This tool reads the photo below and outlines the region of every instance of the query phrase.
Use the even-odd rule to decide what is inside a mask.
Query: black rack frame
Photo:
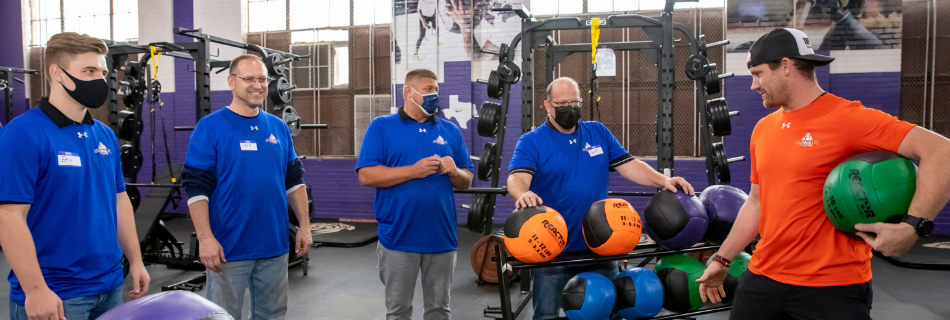
[[[0,79],[6,83],[8,87],[3,89],[2,89],[5,101],[4,106],[5,121],[8,123],[14,118],[13,103],[13,81],[24,83],[22,79],[15,78],[13,74],[38,74],[37,70],[8,67],[0,67]]]

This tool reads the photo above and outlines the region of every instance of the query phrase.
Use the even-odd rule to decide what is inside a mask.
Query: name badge
[[[246,140],[240,142],[240,147],[242,151],[256,151],[258,150],[256,142]]]
[[[59,166],[70,167],[81,167],[81,160],[78,154],[70,152],[64,152],[60,151],[62,152],[58,152],[58,162]]]
[[[587,145],[583,150],[588,152],[590,157],[592,157],[603,154],[603,152],[601,146],[597,145],[593,146]]]

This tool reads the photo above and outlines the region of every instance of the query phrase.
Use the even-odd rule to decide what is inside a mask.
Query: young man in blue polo
[[[406,74],[403,91],[404,105],[396,114],[378,117],[371,122],[364,136],[356,168],[361,185],[377,188],[374,203],[375,216],[378,222],[379,243],[377,248],[379,275],[385,287],[386,320],[410,319],[412,315],[412,302],[416,281],[421,271],[424,300],[424,320],[451,319],[450,300],[458,244],[456,208],[453,190],[465,190],[471,185],[473,166],[460,130],[454,123],[435,117],[439,105],[437,76],[430,70],[416,69]]]
[[[130,276],[134,284],[129,299],[143,297],[148,290],[149,278],[142,262],[131,202],[126,192],[117,137],[107,125],[93,119],[87,109],[101,107],[110,93],[104,77],[108,74],[105,56],[108,49],[103,40],[74,33],[61,33],[51,37],[45,51],[50,97],[41,99],[39,106],[17,117],[0,131],[0,216],[0,243],[12,269],[8,279],[10,283],[10,319],[28,319],[93,319],[122,303],[123,268],[120,261],[124,253],[130,263]]]
[[[284,319],[287,312],[288,290],[289,217],[287,211],[289,201],[301,225],[294,242],[297,256],[306,257],[311,248],[312,236],[308,231],[310,218],[302,165],[295,152],[289,127],[280,119],[260,109],[268,93],[268,75],[261,58],[255,55],[241,55],[231,61],[228,80],[233,97],[229,106],[202,118],[191,135],[183,171],[183,184],[189,196],[188,205],[200,245],[199,253],[201,261],[207,268],[207,298],[224,308],[236,319],[241,319],[245,292],[250,289],[250,319]]]
[[[579,121],[582,102],[578,86],[574,80],[565,77],[554,80],[547,86],[544,104],[547,119],[545,123],[519,138],[510,163],[507,184],[509,193],[515,201],[517,208],[544,205],[554,209],[563,215],[571,235],[581,235],[582,217],[592,203],[607,198],[608,171],[616,171],[623,177],[637,184],[693,194],[693,188],[681,177],[668,178],[628,153],[605,125],[594,121]],[[581,266],[559,267],[537,269],[532,273],[534,320],[558,318],[560,310],[561,292],[568,281],[577,274],[583,272],[598,272],[612,279],[620,272],[615,261]],[[582,236],[571,236],[564,251],[589,250]]]

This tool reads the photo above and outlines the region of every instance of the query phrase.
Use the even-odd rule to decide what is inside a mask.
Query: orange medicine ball
[[[593,203],[584,215],[582,232],[589,248],[597,254],[606,256],[628,254],[636,247],[640,240],[642,229],[641,219],[638,214],[627,201],[620,199],[606,199]]]
[[[549,261],[561,253],[567,243],[568,236],[566,223],[561,215],[556,211],[548,207],[538,206],[514,210],[506,221],[504,228],[504,241],[507,251],[518,260],[529,263],[536,263]]]

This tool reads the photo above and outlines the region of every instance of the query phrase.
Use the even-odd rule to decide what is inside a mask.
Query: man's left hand
[[[306,228],[299,228],[296,235],[296,239],[295,252],[298,257],[307,257],[310,251],[313,242],[310,230],[308,225]]]
[[[662,190],[669,190],[675,193],[678,189],[685,191],[689,195],[694,195],[694,189],[684,178],[680,177],[674,177],[666,180]]]
[[[148,273],[143,264],[140,262],[129,265],[129,275],[133,282],[133,288],[129,295],[129,300],[134,300],[145,296],[148,292],[150,280]]]
[[[872,248],[886,256],[891,257],[901,256],[909,250],[918,240],[918,236],[914,227],[906,223],[874,223],[872,224],[856,224],[854,229],[858,230],[857,235],[873,247]],[[868,233],[874,233],[877,235],[872,235]]]
[[[454,177],[457,173],[457,168],[453,159],[449,156],[445,156],[440,158],[440,170],[442,174],[446,174],[450,176],[450,177]]]

